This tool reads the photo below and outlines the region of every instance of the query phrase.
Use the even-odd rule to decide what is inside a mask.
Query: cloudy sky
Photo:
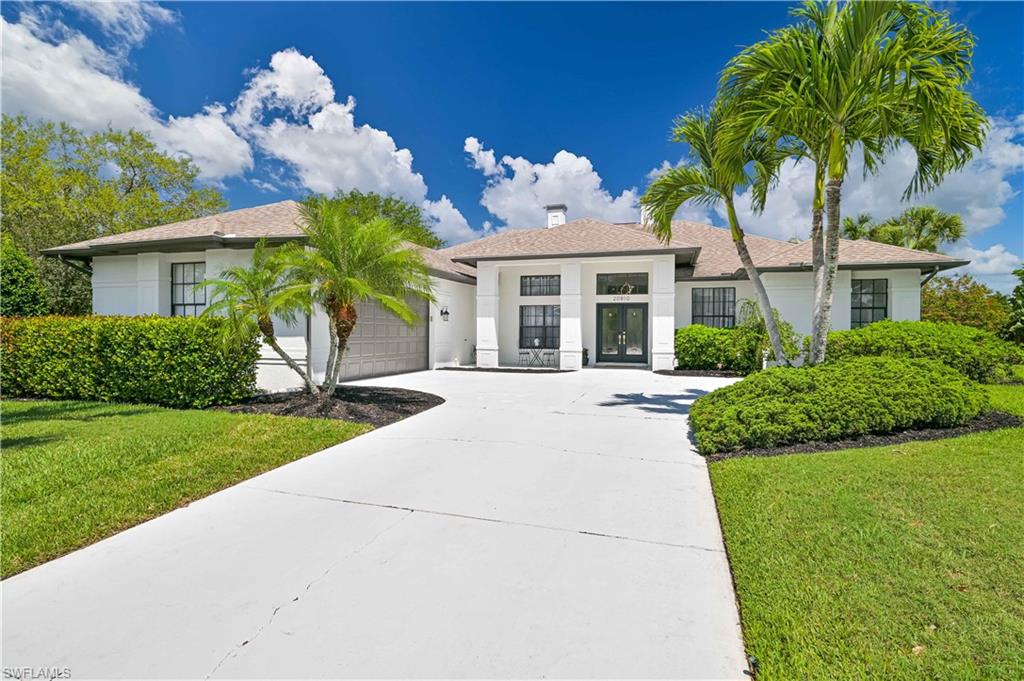
[[[679,162],[687,150],[667,139],[673,116],[711,101],[720,67],[738,49],[788,21],[785,3],[719,4],[520,4],[137,3],[60,3],[3,3],[2,111],[66,122],[88,129],[131,127],[147,131],[166,151],[193,157],[205,181],[221,188],[235,208],[339,189],[390,192],[424,206],[442,237],[457,243],[490,230],[543,225],[543,204],[566,202],[571,217],[591,216],[611,221],[635,220],[638,198],[657,169]],[[971,273],[1006,291],[1024,252],[1024,33],[1024,3],[942,3],[978,37],[972,91],[993,119],[987,146],[969,166],[919,202],[962,213],[970,236],[949,251],[972,259]],[[811,188],[809,166],[788,165],[763,214],[755,216],[741,196],[742,217],[751,231],[782,238],[807,235]],[[855,162],[844,191],[844,214],[866,211],[881,219],[902,211],[900,197],[913,169],[913,152],[899,149],[876,176],[865,179]],[[722,224],[718,210],[690,208],[685,217]]]

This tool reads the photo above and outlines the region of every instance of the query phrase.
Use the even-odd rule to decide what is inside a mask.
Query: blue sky
[[[423,205],[443,236],[456,242],[489,230],[542,224],[544,202],[567,202],[571,217],[588,215],[614,221],[635,220],[637,200],[654,169],[678,162],[685,150],[667,139],[673,116],[711,101],[720,67],[741,47],[789,21],[786,3],[545,4],[183,3],[156,5],[132,2],[81,6],[4,3],[3,111],[67,121],[85,128],[135,127],[147,130],[167,151],[191,155],[203,170],[204,181],[219,185],[235,208],[341,188],[392,192]],[[1024,254],[1024,31],[1024,5],[1017,3],[943,4],[977,36],[973,92],[995,121],[989,144],[975,163],[929,196],[918,200],[963,213],[971,234],[950,251],[975,259],[971,271],[1001,289],[1010,287],[1008,273]],[[795,164],[787,169],[763,216],[740,210],[751,231],[784,238],[806,235],[810,188],[806,168]],[[878,177],[864,181],[855,167],[847,184],[844,207],[851,213],[865,210],[882,219],[901,210],[899,199],[914,159],[900,151]],[[690,209],[683,216],[721,223],[717,210]]]

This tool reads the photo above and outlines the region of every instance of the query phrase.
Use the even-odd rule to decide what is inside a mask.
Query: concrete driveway
[[[449,401],[438,408],[297,461],[3,582],[3,667],[69,668],[72,678],[101,677],[251,678],[355,677],[398,678],[517,677],[742,678],[745,666],[737,610],[705,464],[686,443],[686,413],[694,398],[727,382],[723,379],[666,377],[639,370],[597,369],[559,375],[437,371],[364,381],[435,392]]]

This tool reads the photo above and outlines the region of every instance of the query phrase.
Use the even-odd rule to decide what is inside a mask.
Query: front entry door
[[[647,304],[626,303],[624,304],[597,304],[598,327],[597,331],[598,345],[597,362],[626,362],[647,363]]]

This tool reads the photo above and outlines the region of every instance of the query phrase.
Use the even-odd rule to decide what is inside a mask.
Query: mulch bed
[[[763,457],[797,453],[812,453],[836,450],[882,446],[958,437],[974,433],[1022,426],[1024,422],[1017,416],[1002,412],[994,411],[980,416],[965,425],[948,428],[934,428],[910,430],[887,434],[870,434],[851,439],[831,441],[816,441],[783,446],[751,449],[716,454],[705,457],[709,461],[717,461],[732,458],[758,456]]]
[[[385,426],[444,403],[445,399],[433,394],[411,390],[395,388],[338,385],[332,400],[321,402],[316,397],[300,392],[284,392],[258,395],[243,403],[213,408],[236,413],[268,414],[314,418],[331,418],[370,424],[376,427]]]
[[[709,377],[742,377],[742,374],[734,371],[722,370],[686,370],[676,369],[674,370],[660,370],[653,372],[657,374],[669,376]]]

